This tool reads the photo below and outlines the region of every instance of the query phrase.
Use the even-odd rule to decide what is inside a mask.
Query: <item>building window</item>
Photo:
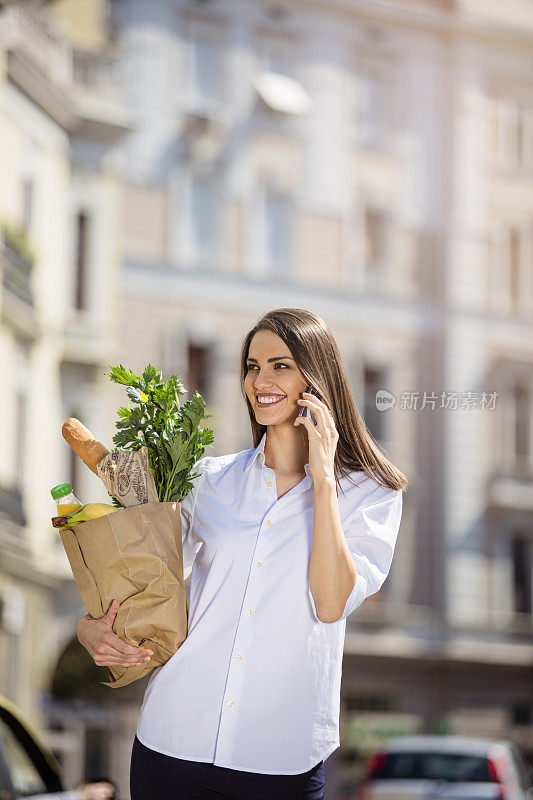
[[[186,385],[189,399],[193,397],[195,391],[198,391],[206,402],[209,401],[212,376],[211,375],[211,347],[193,342],[189,342],[187,351],[188,355],[188,360]]]
[[[530,426],[531,404],[531,395],[529,386],[521,382],[516,382],[512,389],[513,429],[513,454],[516,460],[518,466],[528,467],[529,458],[531,453],[531,435]]]
[[[392,87],[383,67],[371,65],[364,65],[361,71],[358,80],[358,137],[361,145],[371,147],[381,147],[386,145],[391,135],[391,103]]]
[[[522,702],[511,703],[511,723],[518,726],[522,725],[529,726],[533,724],[533,703],[526,701]]]
[[[364,289],[380,291],[386,288],[386,278],[389,273],[391,253],[391,219],[390,212],[383,208],[370,204],[364,208],[361,233],[362,237],[362,255],[363,261],[362,270]]]
[[[510,228],[508,238],[508,256],[507,260],[508,270],[509,297],[512,310],[518,310],[520,301],[521,277],[521,238],[520,231],[515,228]]]
[[[533,572],[532,543],[527,535],[518,533],[513,536],[511,541],[512,574],[513,588],[513,604],[515,612],[528,614],[532,614],[533,591],[532,578]]]
[[[264,196],[264,258],[267,266],[274,275],[282,276],[290,266],[292,255],[292,240],[293,214],[292,199],[290,193],[267,187]]]
[[[16,485],[20,488],[23,484],[25,461],[25,438],[27,422],[27,394],[22,390],[18,388],[16,397],[15,418],[15,467]]]
[[[508,91],[489,99],[488,130],[488,152],[495,162],[501,166],[512,168],[529,167],[533,165],[533,102],[510,96],[512,92]]]
[[[516,225],[500,225],[495,222],[493,231],[489,239],[490,268],[490,298],[491,306],[498,312],[505,314],[519,314],[527,309],[529,304],[525,285],[526,273],[525,269],[527,240],[524,229]]]
[[[350,713],[355,712],[385,712],[393,710],[393,705],[389,695],[382,693],[377,694],[369,693],[358,693],[349,691],[343,693],[343,706],[346,712]]]
[[[514,372],[505,381],[502,387],[502,403],[500,413],[499,453],[497,457],[505,472],[511,477],[529,480],[533,475],[533,432],[532,417],[533,395],[533,383],[526,374]]]
[[[222,51],[220,44],[215,38],[194,38],[191,43],[191,89],[194,100],[223,101],[224,81]]]
[[[387,258],[388,219],[388,215],[386,211],[382,209],[373,207],[366,207],[364,214],[364,239],[365,267],[372,272],[383,269]]]
[[[89,230],[89,215],[84,211],[79,211],[76,217],[76,242],[75,265],[74,304],[76,309],[82,309],[86,308],[87,302],[87,277]]]
[[[23,215],[22,215],[24,227],[27,233],[31,232],[33,218],[34,188],[33,180],[31,176],[28,175],[23,178]]]
[[[191,201],[192,245],[194,255],[197,260],[206,259],[212,259],[216,257],[219,240],[219,203],[218,186],[215,180],[210,176],[195,175],[192,182]]]
[[[30,376],[29,361],[29,355],[30,349],[28,343],[20,339],[15,339],[16,353],[16,387],[15,418],[13,428],[15,440],[15,463],[14,467],[16,486],[18,488],[23,486],[25,473],[27,450],[26,446],[28,398]]]
[[[374,438],[379,442],[383,442],[385,438],[385,421],[384,412],[378,410],[376,403],[376,395],[379,390],[386,389],[387,374],[387,370],[383,368],[370,366],[364,366],[364,420],[367,427]]]

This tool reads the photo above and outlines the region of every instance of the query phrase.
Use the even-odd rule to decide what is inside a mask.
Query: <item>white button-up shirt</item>
[[[144,697],[137,733],[142,744],[162,754],[239,770],[270,774],[294,774],[308,771],[339,747],[340,690],[346,617],[381,587],[390,569],[402,512],[402,492],[385,488],[365,473],[351,472],[352,481],[342,477],[338,500],[343,529],[358,572],[340,620],[328,624],[319,620],[309,586],[308,575],[313,539],[313,478],[306,463],[306,477],[278,500],[274,471],[264,465],[265,432],[257,448],[222,456],[204,456],[193,468],[201,474],[180,506],[185,577],[191,574],[188,633],[182,645],[164,666],[154,669]]]

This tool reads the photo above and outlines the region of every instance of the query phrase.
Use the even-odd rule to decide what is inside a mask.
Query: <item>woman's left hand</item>
[[[309,444],[309,468],[314,480],[319,481],[323,479],[335,482],[334,467],[334,461],[339,434],[335,426],[333,415],[324,402],[314,395],[304,392],[302,398],[297,401],[301,406],[306,405],[313,413],[317,421],[316,427],[310,418],[297,416],[294,425],[302,424],[307,428]]]
[[[101,782],[81,784],[75,791],[77,792],[81,800],[110,800],[115,797],[116,793],[113,785],[106,781]]]

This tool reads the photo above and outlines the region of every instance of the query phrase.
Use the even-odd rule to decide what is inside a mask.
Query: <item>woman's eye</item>
[[[274,367],[279,367],[277,366],[284,367],[287,369],[290,369],[290,366],[286,364],[279,362],[275,364]],[[255,367],[257,365],[252,364],[248,364],[247,367],[247,371],[250,371],[250,369]]]

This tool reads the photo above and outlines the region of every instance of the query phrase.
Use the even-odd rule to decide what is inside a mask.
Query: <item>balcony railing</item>
[[[119,101],[121,88],[120,71],[121,60],[118,53],[112,52],[101,53],[74,49],[70,43],[63,37],[60,25],[47,15],[36,3],[9,5],[0,15],[0,45],[21,55],[34,66],[53,83],[68,88],[78,88],[102,100]]]
[[[51,20],[47,19],[38,6],[32,3],[9,5],[0,16],[0,35],[2,45],[9,49],[18,51],[29,61],[37,66],[39,70],[53,82],[63,85],[72,82],[72,49],[68,42],[62,37],[58,26],[52,24]]]
[[[5,290],[15,295],[29,306],[33,308],[34,302],[33,293],[31,285],[31,281],[33,272],[33,263],[16,251],[4,243],[0,251],[0,256],[2,264],[3,286]]]

